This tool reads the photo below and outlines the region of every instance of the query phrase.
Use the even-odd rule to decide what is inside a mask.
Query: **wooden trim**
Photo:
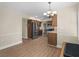
[[[62,45],[62,47],[60,57],[64,57],[64,50],[66,43],[65,41]]]

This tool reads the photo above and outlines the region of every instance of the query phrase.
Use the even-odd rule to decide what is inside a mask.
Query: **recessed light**
[[[34,16],[37,18],[39,16]]]
[[[47,13],[42,14],[45,15],[47,15]]]

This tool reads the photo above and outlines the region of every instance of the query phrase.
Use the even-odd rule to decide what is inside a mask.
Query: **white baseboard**
[[[21,38],[28,39],[27,37],[23,37]]]
[[[0,50],[5,49],[12,46],[22,43],[22,41],[21,41],[8,45],[1,47],[0,46]]]
[[[57,45],[58,48],[62,48],[62,46],[61,45]]]

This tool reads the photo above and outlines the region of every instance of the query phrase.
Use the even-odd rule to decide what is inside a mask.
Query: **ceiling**
[[[46,2],[6,2],[4,3],[0,2],[0,4],[3,4],[10,7],[14,8],[23,13],[30,16],[38,16],[38,18],[43,18],[43,13],[47,11],[49,7],[48,8],[48,3]],[[57,10],[63,8],[67,6],[71,6],[77,4],[79,2],[52,2],[51,6],[52,10]]]

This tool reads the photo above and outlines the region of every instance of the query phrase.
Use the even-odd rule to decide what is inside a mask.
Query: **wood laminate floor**
[[[39,38],[31,40],[32,39],[28,40],[23,39],[23,43],[21,44],[19,44],[15,46],[10,47],[6,49],[0,50],[0,56],[2,57],[6,56],[4,57],[58,57],[60,54],[61,49],[60,48],[52,47],[48,45],[48,42],[46,37],[39,37]]]

